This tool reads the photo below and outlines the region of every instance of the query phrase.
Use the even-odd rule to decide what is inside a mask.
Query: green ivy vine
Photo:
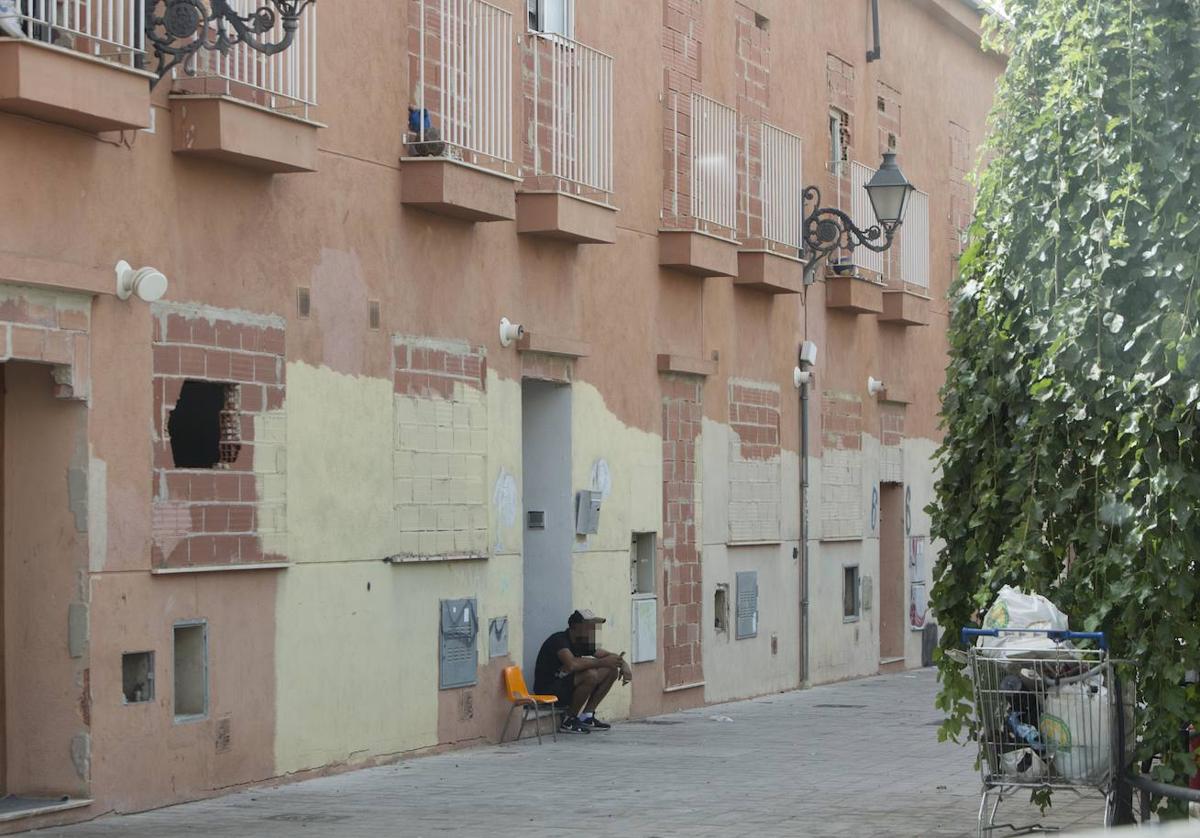
[[[944,438],[932,517],[933,535],[944,542],[931,597],[943,634],[942,650],[957,646],[960,627],[975,625],[1004,583],[1045,594],[1070,616],[1072,629],[1107,631],[1115,656],[1131,660],[1143,709],[1138,719],[1143,754],[1166,753],[1158,778],[1180,784],[1196,769],[1180,744],[1180,726],[1200,720],[1200,692],[1183,684],[1186,671],[1200,669],[1200,286],[1200,0],[1006,0],[1009,22],[990,25],[990,38],[1010,59],[997,91],[971,239],[950,292],[949,362],[942,407]],[[941,737],[964,741],[971,731],[971,686],[959,665],[939,653]]]

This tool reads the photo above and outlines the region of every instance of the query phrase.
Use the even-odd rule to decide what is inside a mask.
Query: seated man
[[[567,630],[551,634],[542,645],[535,662],[535,693],[557,695],[564,714],[560,728],[563,732],[580,733],[610,729],[611,725],[599,720],[595,715],[596,708],[618,678],[628,684],[633,674],[624,658],[596,646],[596,626],[606,621],[587,609],[574,611],[569,617]]]

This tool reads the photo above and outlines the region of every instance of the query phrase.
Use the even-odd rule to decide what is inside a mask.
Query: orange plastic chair
[[[500,742],[504,742],[513,715],[517,710],[522,710],[522,720],[515,741],[519,740],[532,713],[539,745],[541,742],[540,719],[545,716],[544,709],[549,708],[552,723],[551,732],[555,742],[558,723],[557,714],[558,697],[554,695],[545,695],[531,694],[527,688],[520,666],[513,665],[503,668],[503,678],[508,698],[513,705],[506,719]]]

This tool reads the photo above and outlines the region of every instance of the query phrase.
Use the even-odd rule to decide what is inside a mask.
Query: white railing
[[[0,4],[0,32],[12,37],[23,37],[72,49],[95,56],[131,64],[144,53],[144,0],[15,0],[6,12],[6,4]]]
[[[800,250],[802,246],[802,195],[804,187],[802,173],[802,141],[800,137],[764,122],[762,129],[762,165],[763,239]]]
[[[928,194],[914,190],[909,196],[909,203],[900,232],[900,278],[905,282],[925,288],[929,286],[929,268],[930,264],[929,239]]]
[[[850,187],[850,215],[855,225],[864,231],[878,224],[865,186],[874,175],[877,170],[856,162],[851,162],[850,167],[851,182]],[[881,276],[884,272],[884,254],[860,246],[853,250],[853,264],[857,267],[872,271]]]
[[[691,109],[691,213],[694,218],[732,230],[736,229],[737,199],[736,144],[736,113],[734,109],[699,94],[692,94]]]
[[[244,100],[278,111],[308,118],[310,109],[316,105],[317,65],[317,15],[316,3],[306,9],[292,43],[288,49],[270,56],[261,54],[244,44],[235,44],[225,55],[218,51],[201,50],[197,55],[194,76],[187,75],[180,67],[173,70],[174,90],[178,92],[225,95]],[[226,0],[235,11],[244,16],[252,13],[262,5],[261,0]],[[261,36],[265,42],[278,42],[283,36],[282,21],[278,19],[274,30]]]
[[[613,118],[613,59],[608,55],[562,36],[532,32],[534,89],[533,94],[534,175],[548,175],[590,190],[611,194],[613,186],[612,160],[613,156],[612,124]]]
[[[410,132],[410,142],[434,146],[443,143],[463,153],[473,162],[475,154],[502,163],[512,163],[512,14],[481,0],[420,0],[419,40],[415,105],[419,112],[428,111],[433,130],[427,132],[423,118],[416,131]]]

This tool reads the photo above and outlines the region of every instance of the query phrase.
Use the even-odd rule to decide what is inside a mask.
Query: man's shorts
[[[539,694],[552,694],[558,697],[557,704],[561,707],[569,707],[573,699],[574,689],[574,673],[565,673],[559,677],[555,678],[545,689],[535,688],[535,692]]]

